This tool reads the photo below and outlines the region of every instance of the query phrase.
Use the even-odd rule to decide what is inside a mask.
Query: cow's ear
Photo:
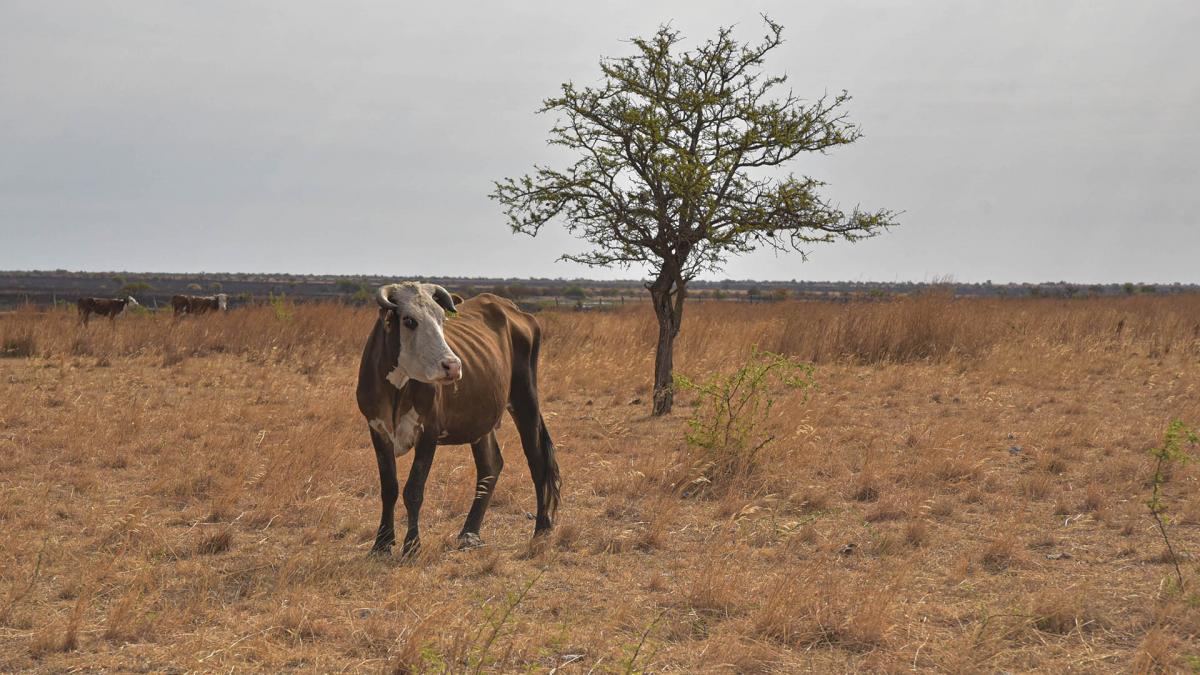
[[[447,290],[440,286],[435,286],[432,295],[433,300],[442,307],[448,316],[452,316],[457,314],[455,298],[456,296],[452,296]],[[461,297],[457,300],[461,303]]]
[[[451,297],[455,305],[463,303],[464,299],[459,295],[451,292]]]

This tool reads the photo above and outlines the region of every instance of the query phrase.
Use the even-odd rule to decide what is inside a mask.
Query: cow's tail
[[[544,470],[544,477],[542,485],[543,494],[547,515],[551,523],[555,522],[555,517],[560,501],[561,475],[557,462],[555,449],[544,420],[539,413],[539,435],[538,444],[542,455]]]
[[[557,462],[555,448],[540,410],[539,401],[538,420],[538,444],[542,457],[545,474],[542,485],[543,495],[549,519],[553,524],[560,501],[561,475]],[[540,325],[535,321],[533,325],[532,343],[530,350],[530,378],[536,400],[537,395],[537,374],[539,359],[540,344],[542,338]]]

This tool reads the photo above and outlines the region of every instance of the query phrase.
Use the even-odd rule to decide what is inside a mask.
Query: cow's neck
[[[434,405],[438,388],[434,385],[409,378],[399,373],[397,368],[393,367],[384,378],[395,391],[393,414],[395,418],[415,408],[420,418],[426,418]]]

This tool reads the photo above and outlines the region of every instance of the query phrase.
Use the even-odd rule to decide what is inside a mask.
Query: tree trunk
[[[669,413],[673,405],[673,345],[681,324],[683,299],[686,289],[682,280],[663,272],[649,287],[655,312],[659,325],[658,341],[656,348],[652,416],[659,416]]]

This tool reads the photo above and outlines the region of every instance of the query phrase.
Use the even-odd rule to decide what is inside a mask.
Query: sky
[[[526,173],[536,164],[564,166],[569,158],[545,144],[554,117],[534,113],[565,82],[598,83],[600,58],[631,54],[630,36],[649,35],[667,21],[694,45],[730,25],[741,40],[757,40],[764,33],[761,12],[784,25],[786,43],[767,58],[766,71],[787,74],[793,91],[806,99],[845,89],[854,97],[847,110],[865,134],[857,144],[795,161],[786,169],[826,181],[826,195],[844,207],[900,210],[899,227],[869,241],[814,246],[806,257],[759,252],[732,260],[715,278],[884,281],[1200,282],[1200,3],[1111,0],[707,2],[473,2],[443,3],[169,0],[62,2],[0,0],[0,268],[188,272],[278,272],[364,275],[639,278],[645,269],[592,269],[556,259],[586,246],[553,226],[535,239],[511,233],[498,204],[487,198],[494,180]]]

